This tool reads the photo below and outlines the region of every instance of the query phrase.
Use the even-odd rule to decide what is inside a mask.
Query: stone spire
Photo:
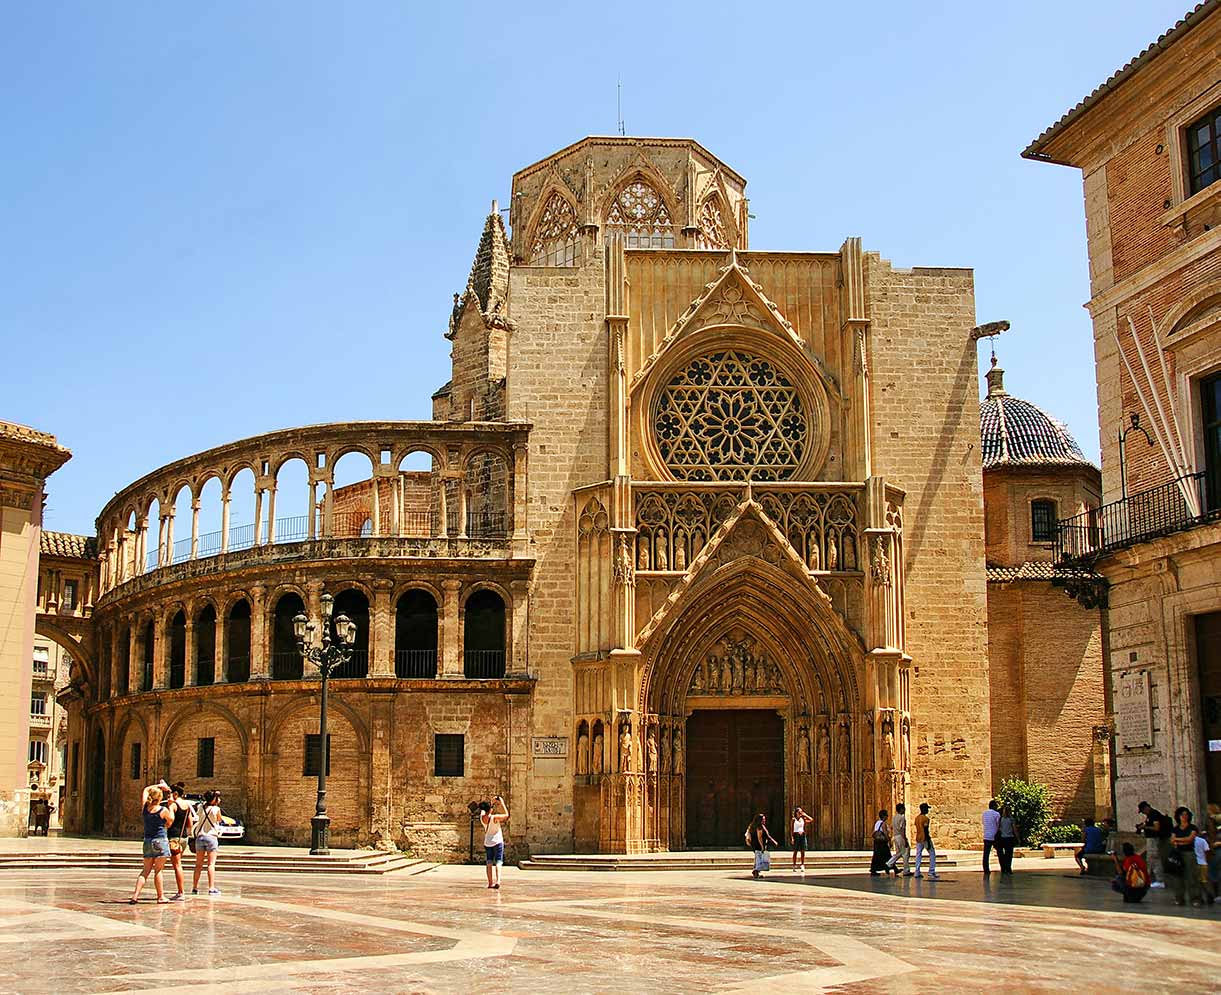
[[[473,292],[479,303],[480,310],[486,320],[490,320],[495,316],[500,316],[507,297],[510,260],[511,256],[503,220],[499,212],[497,202],[493,200],[485,224],[468,280],[467,291]]]

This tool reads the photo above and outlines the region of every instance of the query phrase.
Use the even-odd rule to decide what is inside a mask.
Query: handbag
[[[875,842],[889,842],[889,836],[885,829],[883,824],[879,822],[875,826],[872,837]]]
[[[755,852],[754,870],[758,872],[770,871],[770,854],[765,850]]]
[[[1166,868],[1174,873],[1178,874],[1183,872],[1184,864],[1184,857],[1177,847],[1170,850],[1167,854],[1164,861]]]

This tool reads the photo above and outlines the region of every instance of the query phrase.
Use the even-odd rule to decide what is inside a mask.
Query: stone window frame
[[[135,741],[130,744],[129,755],[129,776],[130,780],[141,780],[143,770],[142,741]]]
[[[1216,333],[1221,331],[1221,313],[1199,325],[1192,325],[1178,341],[1174,341],[1175,326],[1168,330],[1172,340],[1164,347],[1174,357],[1177,405],[1183,426],[1189,438],[1184,440],[1196,472],[1206,468],[1206,458],[1203,425],[1203,408],[1200,390],[1202,381],[1221,372],[1221,341]],[[1221,184],[1213,184],[1218,187],[1221,194]]]
[[[466,777],[466,736],[464,732],[455,733],[451,732],[433,732],[433,776],[438,779],[443,778],[449,779]],[[458,747],[456,758],[451,755],[447,759],[457,759],[457,768],[452,767],[442,770],[442,753],[441,749],[443,739],[447,745],[447,752],[454,747]]]
[[[1047,494],[1034,494],[1027,497],[1028,511],[1027,520],[1030,527],[1028,544],[1041,547],[1049,547],[1055,544],[1055,524],[1059,519],[1059,499]],[[1039,539],[1035,538],[1034,517],[1036,504],[1050,504],[1052,509],[1052,534],[1050,539]]]
[[[212,779],[215,775],[215,736],[199,737],[197,741],[196,778],[201,779]],[[205,743],[209,745],[205,749]]]
[[[1187,133],[1188,127],[1221,104],[1221,83],[1216,83],[1168,119],[1164,127],[1164,146],[1168,154],[1172,189],[1170,206],[1161,219],[1164,224],[1172,224],[1204,204],[1221,198],[1221,181],[1215,182],[1194,194],[1190,194],[1188,180]]]

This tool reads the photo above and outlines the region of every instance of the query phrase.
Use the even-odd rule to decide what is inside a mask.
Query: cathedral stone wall
[[[959,269],[898,269],[872,255],[867,258],[868,305],[872,328],[871,369],[872,470],[906,491],[904,540],[906,563],[906,648],[913,661],[910,691],[913,749],[910,803],[930,802],[936,840],[967,842],[978,837],[978,817],[991,785],[985,573],[976,350],[970,334],[975,322],[972,272]]]
[[[539,680],[533,704],[533,737],[571,737],[576,604],[575,542],[576,524],[572,490],[607,478],[608,347],[605,321],[605,280],[600,258],[582,267],[559,269],[520,267],[511,272],[510,289],[515,327],[511,340],[508,417],[532,421],[529,485],[530,554],[534,559],[529,636],[530,674]],[[535,764],[529,782],[530,845],[537,852],[571,851],[573,829],[571,764],[566,768],[551,759]]]

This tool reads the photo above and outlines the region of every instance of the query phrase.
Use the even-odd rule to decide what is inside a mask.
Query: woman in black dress
[[[888,866],[891,857],[890,840],[890,833],[887,809],[879,810],[878,817],[873,828],[873,853],[870,868],[870,874],[874,876],[894,870],[897,877],[897,870]]]

